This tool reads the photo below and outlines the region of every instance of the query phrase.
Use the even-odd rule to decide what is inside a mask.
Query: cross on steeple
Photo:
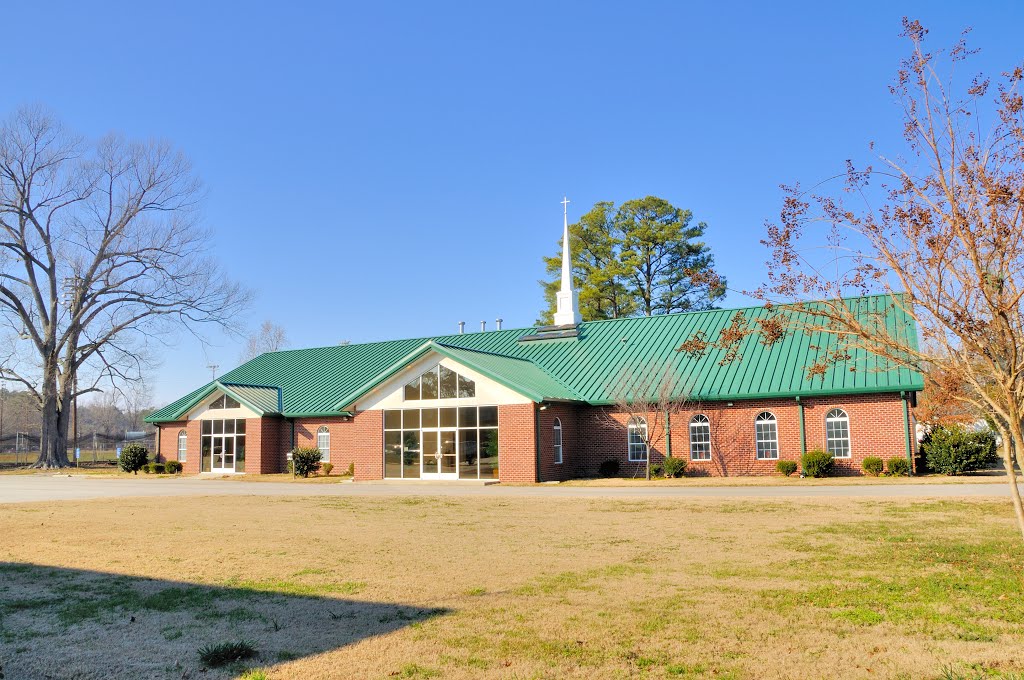
[[[553,321],[555,326],[566,325],[578,325],[581,321],[581,316],[578,309],[578,293],[573,289],[570,244],[570,235],[567,217],[567,206],[570,202],[568,198],[563,196],[563,213],[564,217],[563,226],[561,285],[556,295],[556,308]]]

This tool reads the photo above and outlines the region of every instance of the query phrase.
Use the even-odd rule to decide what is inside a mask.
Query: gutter
[[[801,451],[801,459],[800,466],[802,475],[804,474],[803,465],[803,459],[806,452],[805,419],[805,410],[800,395],[795,398],[798,407],[799,421],[799,432]]]
[[[908,397],[906,391],[901,391],[900,394],[902,400],[905,437],[906,454],[908,465],[908,476],[914,476],[909,420],[909,410]]]
[[[541,457],[540,436],[540,413],[539,404],[534,403],[535,457],[535,482],[540,483],[541,481],[541,468],[540,463]]]
[[[858,388],[806,391],[774,392],[756,393],[736,395],[714,395],[710,396],[690,395],[689,400],[694,401],[716,402],[721,401],[743,401],[759,399],[777,399],[803,397],[838,396],[860,394],[902,394],[907,391],[922,390],[923,386],[912,385],[898,388]],[[583,403],[593,406],[613,406],[617,403],[613,400],[588,400]]]

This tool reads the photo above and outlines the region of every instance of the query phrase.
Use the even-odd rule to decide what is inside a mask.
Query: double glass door
[[[422,433],[421,460],[421,478],[428,479],[458,479],[457,464],[458,460],[457,439],[457,431],[453,429],[425,430]]]

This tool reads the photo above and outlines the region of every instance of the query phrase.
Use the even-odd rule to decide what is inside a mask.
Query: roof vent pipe
[[[465,333],[465,321],[462,321],[458,322],[458,332],[460,335]]]
[[[497,317],[496,322],[496,330],[500,331],[502,326],[503,319]]]
[[[481,332],[485,332],[486,330],[486,321],[481,321],[480,324],[480,328]]]

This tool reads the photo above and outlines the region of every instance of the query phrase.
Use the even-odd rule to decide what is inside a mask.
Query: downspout
[[[541,454],[540,439],[539,435],[540,431],[540,404],[535,403],[534,406],[535,451],[535,482],[541,482],[541,467],[540,463],[541,459]]]
[[[290,441],[290,445],[289,452],[294,451],[295,447],[295,419],[290,419],[291,428]],[[293,476],[296,476],[295,468],[293,459],[292,470]],[[286,455],[286,470],[287,468],[287,453]]]
[[[671,438],[671,412],[666,408],[664,413],[665,421],[666,453],[666,457],[672,457]]]
[[[903,416],[905,435],[905,442],[906,454],[908,465],[908,476],[914,476],[910,433],[909,416],[909,409],[907,393],[902,390],[900,393],[902,401],[903,411]]]
[[[155,445],[156,451],[156,459],[158,463],[161,452],[161,434],[162,428],[157,424],[156,433]]]
[[[801,452],[801,475],[804,475],[803,464],[803,460],[806,453],[805,419],[805,412],[803,403],[800,396],[795,397],[798,408],[799,432]]]

